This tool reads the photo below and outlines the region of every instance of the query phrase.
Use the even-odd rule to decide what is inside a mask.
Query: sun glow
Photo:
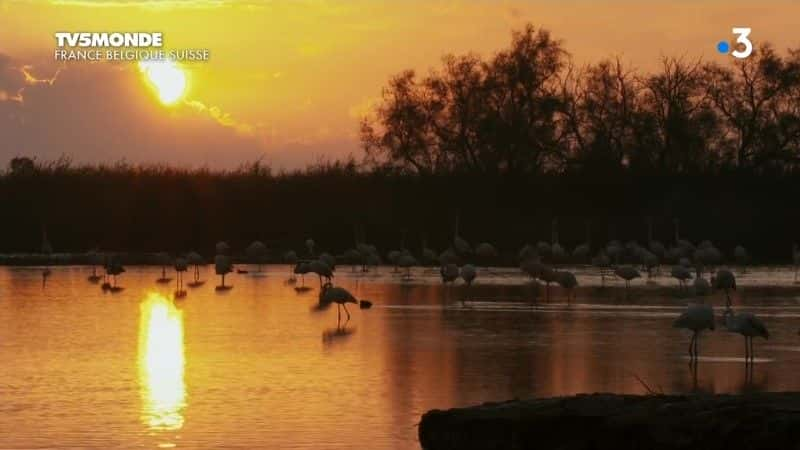
[[[153,430],[175,430],[181,428],[184,420],[182,412],[185,404],[183,319],[182,312],[169,300],[158,294],[151,293],[140,307],[139,342],[138,352],[139,378],[142,395],[142,421]]]
[[[179,100],[184,94],[186,87],[186,74],[174,61],[166,60],[151,60],[149,61],[139,61],[139,68],[156,91],[162,103],[168,105],[173,104]]]

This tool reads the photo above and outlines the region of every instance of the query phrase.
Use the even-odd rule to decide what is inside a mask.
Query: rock
[[[629,395],[597,394],[485,404],[473,407],[447,410],[433,410],[424,414],[419,426],[419,441],[424,450],[469,449],[558,449],[581,450],[599,449],[632,450],[701,449],[705,450],[770,449],[800,449],[800,392],[736,395]]]
[[[361,300],[359,303],[360,310],[361,309],[368,309],[372,307],[372,302],[368,300]]]

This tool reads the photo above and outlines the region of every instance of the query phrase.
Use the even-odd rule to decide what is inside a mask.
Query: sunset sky
[[[277,167],[296,168],[323,157],[336,158],[351,154],[360,157],[357,135],[358,119],[375,104],[388,77],[409,67],[424,72],[437,65],[443,54],[473,51],[486,56],[508,44],[511,32],[529,22],[552,31],[579,64],[617,55],[642,70],[654,69],[661,55],[681,55],[724,61],[732,58],[715,53],[716,41],[731,38],[731,26],[751,26],[753,42],[771,41],[780,49],[800,46],[800,33],[797,29],[800,2],[794,1],[488,1],[167,0],[162,2],[133,0],[0,1],[0,167],[17,154],[47,160],[66,155],[79,162],[163,162],[188,166],[232,167],[261,158]],[[211,61],[182,65],[188,88],[180,101],[170,106],[162,103],[135,63],[54,63],[55,31],[138,31],[163,32],[166,48],[208,48],[211,52]]]

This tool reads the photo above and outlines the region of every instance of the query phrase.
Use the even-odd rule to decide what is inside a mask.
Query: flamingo
[[[221,284],[215,288],[218,290],[226,290],[231,288],[231,286],[225,286],[225,275],[232,271],[232,263],[230,257],[226,255],[222,254],[218,254],[215,258],[215,270],[216,274],[221,276]]]
[[[405,272],[402,277],[407,280],[411,278],[411,268],[416,265],[417,265],[417,261],[409,251],[405,250],[399,255],[397,261],[397,265],[405,270]]]
[[[349,320],[351,316],[346,306],[347,303],[357,304],[358,302],[352,294],[344,288],[336,287],[326,284],[321,294],[320,302],[324,304],[337,302],[337,310],[339,321],[341,318],[341,308],[343,307],[347,316],[347,320]]]
[[[679,282],[679,286],[682,288],[686,288],[686,281],[693,279],[692,273],[685,267],[681,265],[676,265],[672,267],[671,272],[672,277],[676,278]]]
[[[592,265],[598,268],[600,272],[601,280],[601,286],[605,287],[604,286],[605,281],[606,271],[611,265],[611,261],[608,255],[602,250],[592,259]]]
[[[161,266],[162,270],[161,277],[156,280],[157,283],[167,283],[171,281],[171,278],[168,278],[166,274],[166,268],[170,263],[170,257],[168,253],[164,252],[160,252],[155,255],[155,260],[157,264]]]
[[[308,263],[308,271],[317,274],[319,278],[320,288],[321,290],[323,286],[322,278],[325,277],[330,284],[330,281],[333,276],[333,272],[331,267],[325,262],[321,260],[316,260]]]
[[[625,280],[626,286],[626,298],[629,298],[629,293],[630,281],[636,278],[640,278],[641,276],[638,270],[631,266],[620,266],[614,270],[615,275]]]
[[[255,262],[257,265],[257,272],[261,272],[261,267],[264,259],[267,253],[267,246],[260,241],[254,241],[247,247],[246,252],[251,262]]]
[[[188,252],[185,257],[188,264],[194,265],[193,274],[193,281],[187,284],[190,287],[194,287],[201,286],[204,282],[199,279],[200,276],[199,267],[205,263],[202,256],[198,253],[193,251]]]
[[[568,291],[567,299],[569,304],[571,303],[571,299],[574,299],[574,288],[578,286],[578,282],[575,276],[572,272],[566,271],[562,271],[557,273],[556,280],[560,286]]]
[[[49,263],[50,257],[53,252],[53,249],[47,237],[46,227],[42,226],[42,236],[41,251],[44,256],[45,254],[46,265],[42,272],[42,286],[44,287],[47,279],[50,275],[51,271],[49,267]]]
[[[293,274],[299,274],[301,277],[301,286],[295,288],[296,291],[303,291],[311,289],[309,286],[309,288],[305,287],[304,282],[304,275],[310,272],[309,265],[307,262],[300,262],[295,265],[293,270]]]
[[[546,288],[546,296],[545,300],[549,302],[549,288],[550,284],[557,281],[557,273],[550,267],[542,264],[541,270],[539,274],[539,279],[545,283]]]
[[[443,265],[440,269],[440,273],[442,280],[445,284],[454,282],[459,276],[459,270],[457,266],[452,263]]]
[[[721,269],[717,271],[716,276],[712,279],[713,285],[715,289],[724,289],[726,296],[726,308],[731,308],[730,290],[736,290],[736,280],[734,274],[730,271],[726,269]]]
[[[290,268],[290,275],[288,281],[291,285],[292,284],[297,281],[294,275],[295,272],[292,270],[292,266],[296,264],[298,259],[296,252],[292,250],[290,250],[283,254],[283,258],[284,262],[288,264]]]
[[[175,260],[174,265],[176,272],[176,285],[175,298],[181,298],[185,296],[186,292],[183,288],[183,273],[187,271],[188,267],[188,263],[187,259],[179,257]]]
[[[92,274],[88,278],[89,283],[98,283],[102,277],[97,274],[97,266],[102,264],[102,256],[97,250],[93,249],[87,253],[87,257],[88,261],[92,266]]]
[[[690,360],[696,361],[699,354],[698,347],[699,336],[702,331],[707,329],[713,331],[715,328],[713,307],[710,305],[702,304],[689,304],[686,310],[673,322],[673,327],[688,329],[692,331],[692,337],[689,346],[689,352]]]
[[[465,264],[460,270],[460,276],[464,281],[468,289],[469,289],[477,276],[477,272],[474,266],[470,264]],[[462,297],[462,307],[465,303],[465,301]]]
[[[107,262],[106,267],[106,273],[112,277],[113,284],[104,283],[102,287],[105,290],[109,290],[115,292],[122,290],[122,288],[117,286],[117,276],[125,272],[125,270],[119,260],[113,257],[110,257]]]
[[[762,337],[765,339],[769,339],[769,333],[765,325],[758,317],[751,313],[745,312],[737,314],[729,308],[725,310],[724,318],[724,322],[728,331],[741,334],[745,339],[745,363],[754,361],[753,341],[753,337]]]

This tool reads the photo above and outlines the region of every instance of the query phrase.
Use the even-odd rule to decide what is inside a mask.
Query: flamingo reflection
[[[185,402],[184,365],[183,314],[171,301],[158,294],[151,293],[140,307],[139,341],[138,354],[139,378],[142,402],[142,422],[153,430],[173,430],[180,429],[184,423],[183,410]]]

